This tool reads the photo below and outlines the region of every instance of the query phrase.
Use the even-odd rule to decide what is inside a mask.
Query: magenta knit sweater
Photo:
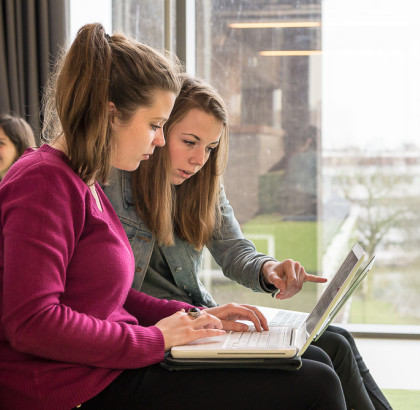
[[[95,396],[117,377],[123,369],[144,367],[161,361],[164,355],[164,342],[162,333],[154,324],[162,318],[190,305],[174,301],[170,302],[157,299],[131,289],[134,270],[134,260],[130,245],[118,218],[100,187],[96,186],[104,212],[99,210],[89,188],[71,169],[64,154],[44,144],[38,151],[28,150],[9,171],[0,186],[0,408],[9,410],[38,409],[69,409]]]

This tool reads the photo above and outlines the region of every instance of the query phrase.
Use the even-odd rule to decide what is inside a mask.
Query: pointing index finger
[[[305,275],[304,282],[308,282],[323,283],[327,282],[328,279],[327,278],[314,275],[305,273]]]

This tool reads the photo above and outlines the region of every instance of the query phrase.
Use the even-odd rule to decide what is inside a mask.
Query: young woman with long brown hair
[[[136,264],[133,287],[151,295],[164,299],[176,299],[199,306],[209,307],[218,305],[212,296],[199,280],[203,248],[206,246],[227,277],[255,291],[270,293],[279,299],[289,298],[299,291],[305,281],[324,282],[323,278],[307,274],[299,262],[288,260],[280,262],[269,256],[257,252],[253,243],[245,239],[225,194],[221,181],[227,159],[228,141],[228,124],[227,111],[222,98],[212,87],[200,80],[184,75],[183,85],[170,117],[164,127],[167,143],[163,148],[157,149],[152,159],[143,163],[134,173],[117,171],[104,191],[121,219],[134,253]],[[379,408],[391,408],[367,369],[358,351],[351,334],[343,329],[331,326],[316,344],[328,353],[341,380],[348,407],[369,409],[373,407],[372,403]]]

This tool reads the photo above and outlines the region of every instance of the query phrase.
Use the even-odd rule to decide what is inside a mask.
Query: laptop
[[[258,307],[266,317],[270,327],[269,331],[259,332],[253,331],[252,327],[245,332],[228,332],[224,335],[215,337],[198,339],[182,346],[175,346],[170,350],[173,358],[198,358],[288,358],[302,355],[313,340],[324,329],[323,325],[329,320],[330,315],[344,294],[359,277],[358,272],[366,253],[357,242],[352,248],[333,277],[310,314],[297,312],[300,317],[300,325],[292,324],[278,319],[285,312],[291,312],[279,309],[263,307]]]
[[[352,281],[347,289],[341,297],[329,315],[324,323],[321,327],[314,339],[316,342],[331,323],[337,314],[359,286],[366,276],[371,269],[375,261],[375,254],[370,260],[363,270],[359,270],[353,281]]]
[[[374,255],[363,269],[359,269],[356,274],[339,299],[335,306],[328,315],[325,321],[314,338],[314,342],[318,340],[322,334],[331,323],[340,310],[365,278],[375,262],[376,257]],[[306,321],[309,315],[308,313],[278,309],[278,312],[271,319],[268,326],[277,326],[286,324],[292,327],[298,327]]]

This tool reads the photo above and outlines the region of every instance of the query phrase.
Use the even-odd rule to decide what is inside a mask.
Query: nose
[[[158,131],[160,132],[157,132],[153,141],[153,145],[160,147],[163,147],[165,144],[165,140],[163,130],[163,128],[162,128]]]
[[[206,152],[205,148],[198,148],[194,153],[194,154],[191,159],[191,162],[195,165],[197,165],[201,167],[205,164],[207,159],[206,156]]]

